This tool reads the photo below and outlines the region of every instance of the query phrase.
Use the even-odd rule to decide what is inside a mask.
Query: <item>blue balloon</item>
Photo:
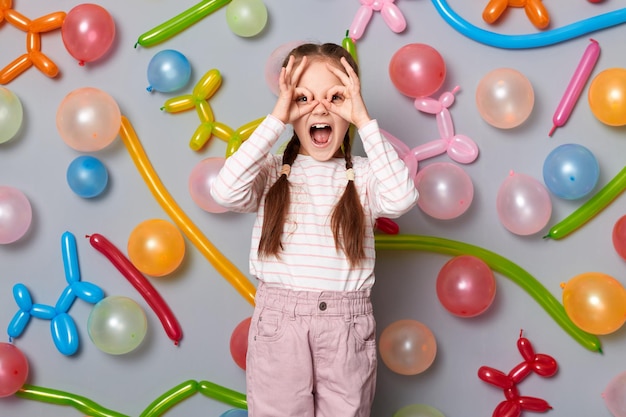
[[[101,194],[106,188],[108,181],[108,172],[106,168],[100,160],[91,156],[80,156],[70,163],[67,172],[67,181],[70,188],[79,196],[85,198],[92,198]]]
[[[239,409],[232,409],[227,411],[220,415],[220,417],[248,417],[248,412],[247,410]]]
[[[188,59],[181,53],[175,50],[163,50],[154,55],[148,65],[147,74],[149,85],[146,90],[150,91],[171,92],[179,90],[186,86],[189,81],[191,74],[191,68]]]
[[[576,144],[563,144],[554,149],[545,159],[543,167],[543,177],[547,188],[556,196],[565,199],[572,200],[579,199],[589,194],[595,187],[599,178],[599,165],[596,158],[592,152],[584,146]]]

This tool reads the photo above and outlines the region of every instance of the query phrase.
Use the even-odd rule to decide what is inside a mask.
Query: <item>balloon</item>
[[[198,391],[207,397],[208,397],[241,409],[247,409],[247,403],[246,396],[243,394],[208,381],[198,381]]]
[[[626,320],[626,290],[618,280],[606,274],[598,272],[590,272],[580,274],[570,279],[567,283],[563,284],[563,305],[570,319],[583,330],[593,334],[600,335],[610,334],[620,329]]]
[[[621,372],[611,379],[602,393],[602,397],[604,400],[606,406],[614,417],[622,417],[626,416],[626,372]]]
[[[384,329],[380,336],[379,347],[381,357],[386,366],[392,371],[402,375],[414,375],[423,372],[430,367],[435,358],[437,347],[435,338],[430,329],[422,323],[414,320],[407,320],[396,321]]]
[[[588,79],[599,57],[600,49],[598,42],[593,39],[590,39],[591,42],[586,49],[581,59],[553,116],[553,126],[549,134],[551,137],[557,127],[562,127],[567,121]]]
[[[551,216],[552,210],[552,205],[548,191],[541,183],[532,177],[522,174],[511,172],[499,188],[497,195],[496,207],[499,218],[504,227],[513,233],[520,235],[531,235],[540,231],[546,226]]]
[[[417,98],[414,103],[415,106],[418,110],[432,114],[436,114],[438,128],[441,138],[429,142],[413,149],[413,154],[418,161],[447,152],[450,157],[457,162],[462,163],[471,163],[478,157],[478,148],[474,141],[465,135],[455,134],[451,116],[448,109],[455,101],[454,95],[460,87],[456,86],[451,92],[444,92],[437,101],[429,98]]]
[[[357,64],[358,64],[358,60],[357,51],[356,45],[354,39],[349,36],[349,31],[346,31],[346,34],[342,41],[342,46],[352,57]]]
[[[108,181],[108,170],[100,160],[91,156],[79,156],[72,161],[68,167],[66,177],[70,189],[79,196],[85,198],[91,198],[99,196],[106,188]]]
[[[446,417],[439,410],[431,406],[424,404],[414,404],[403,407],[395,412],[392,417]]]
[[[268,14],[267,9],[262,0],[232,0],[226,7],[226,17],[227,23],[232,32],[241,37],[252,37],[258,35],[264,29],[267,22]]]
[[[193,201],[201,208],[206,211],[212,213],[223,213],[229,210],[215,202],[210,193],[210,190],[217,175],[225,162],[225,158],[221,157],[210,157],[202,160],[194,166],[191,172],[188,183],[189,187],[189,191]]]
[[[622,68],[609,68],[599,73],[591,82],[588,93],[588,99],[591,110],[595,117],[604,124],[611,126],[626,126],[626,69]]]
[[[434,218],[444,220],[452,219],[460,216],[468,209],[472,202],[473,198],[474,190],[471,178],[467,175],[463,169],[452,163],[441,162],[431,164],[418,171],[415,180],[415,185],[420,195],[418,201],[418,205],[425,213]]]
[[[396,88],[404,95],[415,98],[429,96],[438,90],[442,85],[446,76],[446,66],[442,57],[438,51],[429,45],[418,43],[412,43],[404,46],[395,52],[391,59],[389,66],[389,73],[391,80]]]
[[[0,144],[7,142],[16,136],[21,127],[23,119],[23,108],[20,100],[17,95],[7,88],[0,87]]]
[[[166,220],[158,219],[151,219],[143,222],[134,228],[129,237],[127,251],[131,261],[139,271],[151,276],[159,277],[167,275],[171,273],[177,269],[183,260],[185,253],[185,243],[182,235],[176,226]]]
[[[264,69],[265,80],[272,93],[278,97],[279,91],[278,80],[284,60],[285,60],[290,52],[298,46],[304,43],[304,41],[291,41],[281,45],[272,51],[266,62]]]
[[[440,253],[454,256],[469,255],[481,258],[494,271],[506,276],[528,293],[561,327],[583,346],[592,351],[601,352],[600,340],[596,336],[582,330],[574,324],[566,313],[561,303],[533,276],[524,269],[502,256],[483,248],[463,242],[436,237],[415,235],[393,235],[377,234],[375,238],[376,249],[385,250],[419,250]]]
[[[56,118],[56,123],[59,134],[66,144],[77,151],[88,152],[97,151],[109,146],[118,135],[121,121],[121,114],[117,102],[108,94],[101,90],[90,87],[83,87],[75,90],[66,95],[58,107]]]
[[[140,45],[146,47],[152,46],[168,39],[202,19],[230,2],[232,0],[203,0],[195,5],[166,21],[153,28],[139,36],[135,46]]]
[[[592,197],[577,209],[552,227],[549,232],[544,238],[559,239],[567,236],[587,222],[606,207],[626,189],[626,166],[620,172]]]
[[[558,197],[570,200],[580,199],[589,194],[595,187],[599,178],[599,165],[595,156],[589,149],[581,145],[575,144],[564,144],[557,147],[549,153],[544,162],[543,169],[543,176],[544,182],[549,191]]]
[[[94,61],[100,58],[110,49],[116,34],[115,23],[108,11],[104,8],[96,4],[85,3],[77,5],[68,12],[62,26],[62,39],[65,47],[72,57],[78,60],[80,65],[84,65],[84,63]]]
[[[12,344],[6,343],[0,343],[0,398],[11,396],[21,388],[27,380],[29,372],[29,365],[26,356],[16,347]]]
[[[240,322],[232,332],[230,340],[230,352],[232,357],[235,362],[241,369],[246,370],[246,358],[248,347],[248,334],[252,317],[249,317]]]
[[[147,410],[142,413],[140,417],[156,417],[160,416],[175,405],[195,394],[198,390],[198,382],[193,380],[188,380],[174,387],[163,394],[154,401],[148,406]]]
[[[437,276],[436,287],[437,296],[442,305],[451,313],[460,317],[473,317],[481,314],[489,308],[495,298],[496,290],[496,284],[494,274],[487,264],[479,258],[468,255],[462,255],[453,258],[444,265]]]
[[[142,307],[130,298],[121,296],[108,296],[96,304],[90,313],[87,324],[89,337],[97,348],[106,353],[114,355],[126,354],[136,349],[142,343],[147,331],[147,319]]]
[[[524,49],[544,47],[573,39],[597,31],[619,25],[626,22],[626,8],[618,9],[604,14],[591,17],[559,28],[537,33],[514,35],[500,34],[484,30],[473,25],[454,12],[445,0],[431,0],[433,5],[442,18],[451,26],[460,33],[474,41],[495,47],[510,49]]]
[[[615,249],[619,256],[625,260],[626,260],[626,215],[621,217],[614,225],[612,233],[612,241]]]
[[[220,415],[220,417],[248,417],[248,411],[246,410],[236,409],[232,409],[227,411]]]
[[[550,20],[547,10],[541,1],[529,0],[518,2],[520,1],[502,0],[490,0],[482,14],[483,20],[488,23],[491,24],[495,23],[502,15],[508,7],[523,7],[528,18],[535,27],[539,29],[544,29],[549,26]]]
[[[380,11],[385,22],[392,31],[396,33],[402,32],[406,27],[406,21],[401,11],[394,3],[395,0],[384,0],[374,2],[370,0],[360,0],[361,4],[353,20],[349,30],[350,35],[353,39],[357,40],[361,38],[369,21],[370,21],[374,11]]]
[[[173,340],[175,345],[178,345],[182,337],[182,330],[175,316],[161,295],[121,251],[102,235],[98,234],[92,234],[89,238],[90,244],[109,259],[122,275],[127,279],[146,301],[153,310],[159,319],[168,337]]]
[[[32,209],[29,200],[21,190],[13,187],[0,185],[0,244],[6,244],[15,242],[24,236],[30,227],[32,219]]]
[[[216,269],[250,304],[254,305],[254,296],[256,289],[252,283],[211,243],[172,198],[154,170],[130,122],[126,117],[122,115],[122,127],[120,131],[120,135],[128,152],[147,185],[159,204],[176,223],[195,246]]]
[[[147,70],[147,76],[149,84],[148,91],[172,92],[183,88],[189,81],[191,74],[191,67],[187,57],[178,51],[167,49],[159,52],[154,55],[150,61]]]
[[[531,83],[523,74],[516,70],[509,68],[499,68],[487,73],[480,81],[476,90],[476,104],[480,115],[488,124],[501,129],[510,129],[521,125],[531,114],[534,104],[534,91]]]

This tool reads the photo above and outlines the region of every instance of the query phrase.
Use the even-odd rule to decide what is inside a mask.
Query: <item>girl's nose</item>
[[[324,115],[328,113],[328,111],[327,109],[321,101],[319,101],[317,105],[314,107],[313,112],[314,114],[319,115]]]

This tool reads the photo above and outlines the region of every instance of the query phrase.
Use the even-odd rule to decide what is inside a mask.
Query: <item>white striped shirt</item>
[[[281,121],[269,115],[233,155],[229,157],[211,187],[211,193],[216,202],[236,212],[258,212],[252,235],[250,258],[250,273],[263,282],[295,290],[318,291],[350,291],[368,289],[373,286],[375,257],[374,224],[378,217],[396,218],[410,210],[415,204],[418,194],[408,170],[393,148],[382,135],[376,121],[372,121],[358,131],[368,158],[353,156],[355,183],[365,215],[366,227],[364,246],[366,258],[357,268],[352,267],[342,251],[337,251],[330,223],[333,208],[343,193],[347,183],[344,158],[334,158],[325,162],[318,162],[310,156],[298,155],[293,164],[288,178],[291,191],[291,202],[281,240],[283,248],[278,257],[259,258],[257,254],[263,220],[265,194],[278,178],[282,165],[282,156],[272,154],[271,149],[286,128]]]

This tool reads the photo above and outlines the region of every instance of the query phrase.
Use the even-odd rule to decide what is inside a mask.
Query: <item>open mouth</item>
[[[324,145],[328,143],[331,137],[332,129],[329,124],[313,124],[310,129],[310,135],[314,144],[317,145]]]

